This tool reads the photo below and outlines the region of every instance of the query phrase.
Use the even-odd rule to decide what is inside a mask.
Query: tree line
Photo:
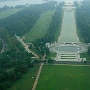
[[[0,42],[0,53],[3,47],[3,44],[1,39]]]
[[[0,44],[0,48],[1,50],[3,46],[2,43],[3,42],[5,50],[4,51],[4,52],[0,54],[0,90],[7,90],[7,88],[11,87],[13,82],[14,82],[19,79],[23,77],[21,76],[28,71],[28,69],[34,66],[34,63],[32,63],[32,58],[30,58],[34,56],[30,53],[26,52],[24,48],[18,40],[17,42],[17,40],[14,36],[12,37],[8,34],[7,30],[6,30],[2,28],[0,28],[0,40],[1,38],[0,42],[1,40]]]
[[[76,16],[77,26],[79,27],[80,31],[80,32],[85,40],[86,43],[89,43],[90,41],[90,1],[83,1],[82,4],[84,4],[79,7],[77,7],[76,12]]]
[[[90,43],[90,1],[88,0],[84,0],[86,1],[83,1],[81,6],[77,7],[76,11],[76,15],[77,25],[83,38],[85,39],[85,43]],[[90,44],[88,47],[88,53],[90,56]]]
[[[46,4],[35,5],[31,5],[28,7],[26,7],[22,10],[13,15],[12,15],[5,19],[0,20],[0,27],[2,27],[6,29],[9,33],[11,35],[15,35],[16,34],[18,36],[22,36],[28,32],[30,29],[31,31],[32,26],[33,27],[37,20],[40,16],[41,14],[47,10],[55,9],[54,8],[54,4],[48,3],[44,3]]]

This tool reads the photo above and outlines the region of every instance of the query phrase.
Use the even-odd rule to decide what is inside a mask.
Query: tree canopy
[[[82,4],[84,4],[76,9],[76,14],[77,26],[79,27],[80,31],[80,32],[85,39],[85,42],[88,43],[90,42],[90,1],[86,0],[88,1],[83,1]]]
[[[44,3],[46,4],[31,5],[28,7],[27,7],[13,15],[12,15],[5,19],[0,20],[0,27],[2,27],[6,29],[9,33],[11,35],[15,35],[15,34],[19,36],[23,36],[25,34],[30,30],[31,30],[32,26],[33,27],[37,20],[40,16],[41,14],[47,10],[55,9],[54,8],[54,4],[48,3]]]

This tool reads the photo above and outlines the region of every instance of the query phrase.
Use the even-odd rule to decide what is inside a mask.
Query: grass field
[[[8,10],[7,10],[0,12],[0,19],[6,18],[7,17],[13,14],[14,14],[19,11],[23,9],[10,9]]]
[[[55,66],[51,65],[47,65],[43,67],[40,78],[39,79],[39,80],[36,90],[90,90],[90,79],[89,81],[90,77],[90,73],[89,69],[90,71],[90,66],[75,66],[59,65],[53,65]]]
[[[14,83],[10,89],[7,90],[31,90],[32,87],[37,73],[39,68],[39,65],[35,66],[34,68],[30,69],[29,70],[23,77],[24,78],[22,78]],[[32,78],[33,77],[35,78]]]
[[[46,57],[49,58],[55,58],[57,55],[57,53],[54,53],[50,52],[50,54]]]
[[[24,38],[25,43],[26,42],[30,42],[35,40],[35,39],[43,37],[46,33],[49,27],[52,20],[52,16],[54,15],[55,10],[51,10],[53,11],[48,11],[42,14],[34,26],[30,31],[30,32],[25,35]]]

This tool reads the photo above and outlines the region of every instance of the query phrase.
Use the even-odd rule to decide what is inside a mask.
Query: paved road
[[[45,63],[41,63],[38,73],[33,86],[32,90],[35,90],[38,82],[38,80],[40,76],[41,71],[44,64]]]

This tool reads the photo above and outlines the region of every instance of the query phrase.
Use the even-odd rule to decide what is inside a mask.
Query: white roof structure
[[[69,0],[64,2],[66,3],[63,5],[68,6],[73,6],[74,5],[74,1],[73,0]]]
[[[72,10],[76,8],[74,5],[74,1],[72,0],[68,0],[64,2],[64,6],[62,8],[66,10]]]

